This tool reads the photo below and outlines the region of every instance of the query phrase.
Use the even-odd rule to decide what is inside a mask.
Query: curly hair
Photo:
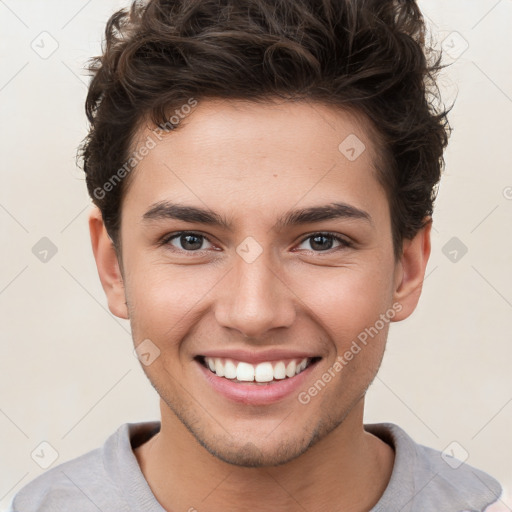
[[[101,211],[107,231],[118,250],[121,204],[129,176],[127,172],[117,174],[125,179],[112,185],[112,176],[126,165],[135,136],[143,121],[150,120],[157,126],[169,126],[168,113],[195,98],[199,100],[207,98],[239,99],[259,102],[278,97],[290,100],[310,100],[356,112],[368,121],[381,158],[375,164],[379,181],[385,189],[389,203],[395,256],[399,257],[403,240],[412,238],[430,219],[444,162],[443,155],[451,129],[447,119],[448,110],[442,105],[436,79],[441,68],[441,54],[425,43],[426,25],[415,0],[150,0],[144,3],[134,1],[129,8],[114,13],[107,23],[102,55],[91,59],[88,69],[92,76],[85,107],[91,129],[79,148],[90,196]]]

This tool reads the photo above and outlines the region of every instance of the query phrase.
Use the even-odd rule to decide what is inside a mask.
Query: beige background
[[[31,457],[32,452],[51,455],[51,448],[39,445],[45,440],[59,453],[54,465],[97,447],[123,422],[158,419],[157,399],[132,352],[129,325],[109,314],[90,250],[86,220],[90,204],[82,174],[75,166],[75,149],[88,129],[83,109],[87,79],[81,70],[87,58],[98,53],[105,22],[114,9],[128,4],[123,1],[1,0],[0,7],[1,58],[0,89],[1,148],[0,229],[1,244],[0,303],[2,337],[0,384],[0,510],[20,487],[44,471]],[[458,100],[450,118],[454,131],[446,157],[447,165],[435,212],[433,251],[419,308],[410,319],[392,326],[384,364],[368,395],[366,422],[390,421],[399,424],[419,442],[443,450],[450,446],[458,456],[468,455],[467,462],[485,470],[512,489],[512,371],[512,337],[510,331],[512,315],[512,150],[512,0],[430,0],[421,2],[435,35],[452,56],[453,65],[443,75],[442,86],[447,103],[458,93]],[[44,264],[31,250],[42,237],[50,238],[58,252]],[[469,249],[453,263],[453,246],[445,246],[454,236]],[[512,498],[503,499],[511,511]],[[51,56],[44,55],[58,45]]]

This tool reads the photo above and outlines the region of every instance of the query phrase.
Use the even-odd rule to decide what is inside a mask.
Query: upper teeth
[[[204,357],[205,361],[210,370],[215,373],[220,377],[242,381],[270,382],[274,379],[279,380],[292,377],[301,372],[307,367],[309,359],[305,358],[301,360],[295,359],[287,362],[283,361],[266,362],[262,362],[256,365],[241,361],[236,361],[231,359]]]

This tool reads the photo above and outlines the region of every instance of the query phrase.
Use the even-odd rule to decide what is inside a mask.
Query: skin
[[[312,369],[302,392],[314,384],[378,317],[398,303],[401,309],[391,321],[406,319],[417,305],[430,251],[430,221],[413,239],[404,241],[400,259],[394,259],[388,199],[376,176],[373,163],[378,154],[363,120],[338,109],[318,103],[255,102],[202,100],[176,131],[163,137],[135,169],[121,207],[121,265],[97,209],[90,214],[91,240],[100,277],[112,314],[130,319],[135,345],[148,338],[162,351],[151,365],[142,367],[161,398],[161,432],[134,451],[142,471],[158,501],[168,510],[249,511],[367,511],[379,501],[390,479],[395,455],[391,447],[363,429],[364,396],[380,365],[387,338],[389,323],[307,404],[300,403],[296,393],[270,405],[250,406],[230,401],[212,389],[199,374],[195,356],[213,348],[239,348],[256,351],[276,346],[315,353],[322,358]],[[370,220],[341,218],[275,229],[276,222],[287,210],[328,204],[341,201],[369,213]],[[143,220],[144,214],[156,203],[166,200],[213,210],[234,224],[232,229],[171,219]],[[367,148],[355,161],[349,161],[337,148],[349,134],[356,134]],[[263,250],[259,257],[249,264],[235,250],[250,235]],[[196,252],[179,237],[162,245],[157,244],[165,235],[188,230],[206,237],[195,240],[202,250]],[[318,246],[310,236],[327,231],[352,242],[352,247],[345,247],[331,237]],[[147,126],[139,133],[142,142],[151,132]]]

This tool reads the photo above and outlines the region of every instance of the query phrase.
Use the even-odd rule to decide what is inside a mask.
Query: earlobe
[[[400,321],[410,316],[416,307],[420,297],[425,276],[425,272],[431,250],[430,233],[431,235],[432,218],[427,218],[425,224],[412,239],[404,240],[402,251],[402,255],[396,269],[396,278],[394,296],[394,301],[401,305],[401,311],[394,317],[393,321]]]
[[[129,318],[126,302],[125,290],[117,254],[114,245],[105,228],[100,210],[95,206],[89,215],[89,225],[92,247],[101,283],[107,297],[109,309],[115,316],[125,319]]]

